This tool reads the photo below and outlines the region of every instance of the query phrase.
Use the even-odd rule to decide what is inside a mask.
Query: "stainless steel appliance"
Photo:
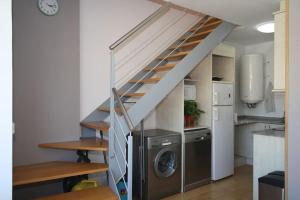
[[[139,139],[136,140],[134,149],[139,149],[139,151],[135,151],[135,155],[140,158],[135,160],[134,173],[135,178],[134,181],[134,199],[153,200],[157,200],[181,192],[181,137],[180,133],[157,129],[144,131],[143,141],[138,146],[137,144]]]
[[[209,129],[195,129],[193,130],[185,131],[185,155],[184,160],[185,158],[184,173],[184,191],[188,191],[201,185],[209,183],[211,180],[211,134]]]

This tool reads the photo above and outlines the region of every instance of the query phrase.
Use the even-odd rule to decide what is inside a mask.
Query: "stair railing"
[[[110,171],[113,181],[114,187],[121,179],[124,184],[126,191],[128,200],[132,200],[133,170],[133,142],[132,131],[134,127],[128,114],[117,92],[116,88],[112,88],[113,96],[115,100],[121,111],[122,116],[124,116],[125,121],[127,125],[127,130],[121,122],[115,110],[116,109],[111,110],[111,120],[112,118],[110,129],[110,139],[112,135],[113,140],[112,144],[109,150],[111,158],[115,159],[117,166],[117,168],[121,174],[121,178],[115,180],[115,175]],[[124,148],[123,142],[127,148],[127,152]],[[117,192],[120,200],[121,198],[119,192]],[[117,156],[119,152],[122,156]],[[115,148],[114,143],[117,144]],[[115,190],[119,190],[116,187]],[[126,181],[125,174],[127,178]]]
[[[210,18],[207,14],[206,16],[202,18],[198,24],[200,23],[200,26],[198,27],[193,31],[183,40],[178,44],[177,43],[173,50],[166,55],[164,55],[162,59],[153,67],[133,84],[132,85],[132,86],[127,89],[121,96],[121,99],[125,95],[140,83],[141,83],[142,80],[150,74],[159,66],[171,55],[175,52],[180,49],[183,44],[187,41],[196,33],[202,28],[203,28],[204,24],[209,21]]]
[[[120,199],[122,199],[117,187],[118,182],[122,181],[124,185],[127,195],[127,200],[132,200],[133,170],[133,140],[132,131],[134,127],[130,118],[124,106],[116,89],[115,70],[115,58],[114,54],[117,48],[124,43],[130,38],[134,36],[137,32],[143,28],[151,22],[158,16],[169,9],[171,3],[167,3],[144,20],[115,42],[109,46],[110,51],[111,63],[111,69],[110,86],[111,90],[110,99],[110,118],[109,141],[109,163],[110,167],[109,171],[111,178],[112,182],[110,181],[111,186],[115,191]],[[122,115],[122,117],[119,116],[116,111],[116,103],[119,107]],[[116,165],[116,169],[112,169],[111,163],[113,163]],[[121,123],[125,120],[125,124]],[[117,169],[117,174],[115,172]]]
[[[111,63],[111,74],[110,85],[111,89],[110,102],[110,119],[109,142],[109,154],[110,162],[109,160],[110,167],[109,171],[112,179],[111,186],[119,196],[119,200],[121,198],[116,185],[122,180],[127,193],[127,199],[132,200],[133,171],[133,139],[132,132],[134,128],[134,125],[123,104],[121,98],[140,82],[141,80],[154,70],[170,55],[177,50],[195,33],[210,19],[206,16],[196,23],[201,25],[189,34],[188,34],[186,38],[178,44],[175,45],[177,46],[147,73],[142,77],[132,86],[125,92],[119,95],[116,89],[115,66],[116,68],[115,57],[115,53],[118,48],[124,43],[152,21],[158,16],[167,11],[170,7],[171,3],[168,2],[163,6],[132,29],[109,47],[110,51]],[[116,111],[116,105],[120,106],[119,107],[120,111]],[[114,163],[116,169],[111,168],[112,163]],[[118,116],[118,112],[121,112],[122,116]]]

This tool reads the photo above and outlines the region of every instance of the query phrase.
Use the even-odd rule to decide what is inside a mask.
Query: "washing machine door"
[[[154,165],[154,170],[156,175],[161,178],[166,178],[171,176],[175,173],[177,166],[177,157],[175,149],[176,148],[168,147],[160,150],[157,154],[155,158]]]

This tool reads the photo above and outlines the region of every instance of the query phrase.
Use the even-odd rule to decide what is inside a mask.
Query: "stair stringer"
[[[232,24],[228,22],[223,22],[198,45],[181,61],[171,70],[156,84],[133,106],[127,111],[131,119],[134,126],[137,126],[143,118],[144,119],[173,89],[184,79],[184,77],[187,75],[216,47],[224,40],[233,29],[236,25]]]

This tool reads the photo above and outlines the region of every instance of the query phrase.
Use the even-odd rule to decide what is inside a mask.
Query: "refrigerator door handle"
[[[214,92],[213,97],[213,103],[214,105],[218,105],[218,97],[219,99],[218,95],[219,97],[218,92]]]
[[[218,119],[219,121],[219,113],[218,108],[213,108],[213,120],[217,121]]]

